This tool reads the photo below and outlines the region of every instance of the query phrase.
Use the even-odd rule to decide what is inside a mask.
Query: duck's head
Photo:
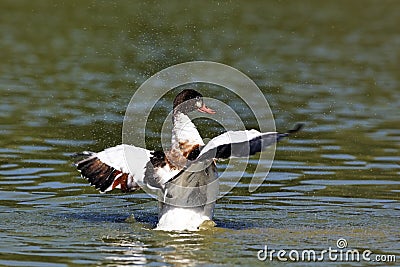
[[[180,112],[184,114],[188,114],[190,112],[197,110],[201,112],[211,114],[217,113],[213,110],[209,108],[204,104],[203,97],[200,93],[195,90],[191,89],[185,89],[176,96],[173,103],[174,113]]]

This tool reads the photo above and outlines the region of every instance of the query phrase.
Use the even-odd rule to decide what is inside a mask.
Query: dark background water
[[[257,252],[266,245],[273,249],[325,249],[336,247],[337,238],[346,238],[351,249],[371,250],[376,254],[400,255],[400,120],[400,15],[399,1],[215,1],[211,2],[149,1],[0,1],[0,266],[41,266],[202,265],[265,265],[271,263],[257,261]],[[70,154],[84,150],[98,151],[120,143],[123,115],[133,93],[152,74],[174,64],[195,60],[206,60],[224,63],[239,69],[256,82],[268,100],[275,117],[277,130],[285,130],[298,121],[307,122],[304,132],[279,144],[272,169],[263,185],[252,194],[247,191],[249,172],[234,190],[218,202],[215,217],[220,228],[206,233],[167,233],[151,231],[157,212],[156,203],[144,193],[100,195],[82,179],[71,165]],[[172,95],[159,107],[159,118],[149,122],[149,128],[156,127],[171,108]],[[208,95],[233,106],[238,106],[221,87]],[[203,136],[214,136],[220,129],[204,125],[199,127]],[[249,128],[254,127],[251,114],[242,113]],[[158,141],[149,138],[150,146]],[[339,264],[325,261],[326,265]]]

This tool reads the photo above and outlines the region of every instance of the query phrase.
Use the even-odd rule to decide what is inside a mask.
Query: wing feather
[[[206,162],[215,159],[226,159],[232,157],[247,157],[255,154],[274,144],[281,139],[290,135],[298,131],[303,127],[303,123],[298,123],[293,129],[289,130],[285,133],[271,132],[261,133],[257,130],[231,131],[226,132],[210,140],[207,145],[203,147],[196,159],[189,161],[186,166],[170,179],[165,182],[165,184],[174,180],[187,170],[189,169],[194,170],[201,169]]]
[[[263,150],[267,147],[275,143],[278,139],[279,133],[275,132],[260,133],[259,131],[255,130],[246,130],[244,131],[229,131],[222,134],[210,140],[210,141],[202,150],[196,160],[196,161],[200,161],[206,159],[226,159],[232,157],[246,157],[254,154]]]
[[[270,132],[262,133],[256,130],[230,131],[224,133],[210,140],[208,144],[202,149],[198,157],[193,161],[201,161],[205,159],[226,159],[232,157],[246,157],[257,153],[274,144],[281,139],[300,130],[304,124],[300,123],[286,133]]]
[[[97,153],[91,152],[84,152],[79,155],[84,156],[83,159],[75,163],[75,165],[84,178],[88,179],[89,183],[92,185],[102,193],[110,191],[116,188],[120,189],[124,192],[134,191],[140,188],[140,184],[144,182],[147,164],[150,162],[153,152],[142,148],[128,145],[119,145],[114,147],[108,148],[103,151]]]

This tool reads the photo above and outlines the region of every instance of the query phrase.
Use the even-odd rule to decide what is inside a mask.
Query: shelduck
[[[109,148],[97,153],[85,151],[79,154],[82,158],[74,164],[86,180],[102,193],[117,189],[127,192],[136,191],[142,187],[146,187],[159,193],[159,212],[157,230],[174,231],[180,231],[184,230],[195,231],[206,221],[212,222],[215,202],[219,193],[219,187],[216,160],[234,157],[247,157],[261,151],[289,134],[300,130],[303,124],[298,124],[294,129],[285,133],[271,132],[261,133],[257,130],[233,131],[226,132],[210,140],[206,146],[196,127],[187,115],[191,112],[198,111],[210,114],[216,114],[214,110],[206,106],[200,93],[192,89],[185,89],[176,96],[173,103],[173,125],[171,147],[169,151],[151,151],[146,149],[124,144]]]

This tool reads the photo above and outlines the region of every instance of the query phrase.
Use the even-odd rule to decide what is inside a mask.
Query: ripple
[[[252,196],[257,197],[263,197],[261,198],[267,197],[265,198],[272,197],[286,197],[297,196],[301,195],[300,193],[290,192],[286,192],[282,191],[280,192],[274,192],[258,193],[252,194]]]
[[[17,202],[28,201],[32,201],[46,198],[50,196],[53,196],[54,194],[45,193],[48,195],[42,195],[34,194],[26,192],[18,192],[4,191],[0,191],[1,196],[3,201],[13,201]]]
[[[267,181],[282,181],[293,180],[298,178],[301,177],[301,174],[294,173],[288,172],[270,172],[267,177],[266,180]]]
[[[45,139],[44,142],[52,145],[65,146],[73,146],[77,147],[86,145],[90,145],[95,144],[95,141],[93,140],[79,140],[61,139]]]
[[[68,163],[68,161],[64,160],[46,159],[25,159],[21,161],[23,162],[30,163],[36,163],[46,165],[59,165]]]
[[[44,182],[37,185],[27,186],[21,186],[17,187],[18,190],[22,190],[26,191],[44,189],[50,189],[55,190],[60,189],[75,188],[81,186],[78,184],[72,183],[54,182]]]
[[[36,174],[42,172],[52,171],[55,169],[51,168],[37,168],[28,167],[24,168],[20,168],[11,170],[0,170],[0,175],[7,176],[12,176],[15,178],[21,179],[22,177],[23,176],[29,174]]]
[[[400,185],[400,181],[380,180],[305,180],[300,182],[303,184],[322,185]]]
[[[21,146],[19,148],[26,151],[48,151],[54,149],[51,147],[47,146],[33,145],[31,146],[25,145]]]
[[[397,202],[395,200],[379,199],[358,198],[354,198],[336,197],[315,197],[320,201],[330,203],[362,203],[363,205],[367,205],[369,206],[378,204],[395,203]]]
[[[400,130],[394,129],[380,129],[375,132],[368,135],[377,140],[397,141],[400,141]]]
[[[16,149],[6,148],[0,148],[0,153],[5,153],[3,154],[10,153],[17,153],[20,151]]]
[[[322,155],[321,156],[321,157],[331,159],[348,160],[352,160],[356,159],[356,157],[348,154],[324,154]]]
[[[14,168],[20,166],[16,164],[2,164],[1,166],[0,164],[0,169]]]
[[[325,145],[327,146],[323,146],[320,148],[327,150],[337,150],[337,151],[341,150],[341,146],[335,145]]]
[[[310,192],[320,190],[322,190],[326,188],[326,186],[318,185],[299,185],[297,186],[292,186],[284,187],[280,188],[283,189],[293,191],[299,191]]]
[[[366,167],[370,169],[400,169],[400,164],[392,163],[394,164],[390,163],[383,163],[375,164],[371,163],[373,164],[368,164]]]
[[[293,151],[308,152],[312,152],[317,150],[317,148],[312,147],[290,146],[280,146],[276,148],[278,149],[276,150],[281,151]]]
[[[400,156],[380,156],[378,157],[374,157],[374,160],[377,161],[396,161],[400,162]]]
[[[332,175],[336,173],[332,171],[327,171],[317,170],[315,171],[305,171],[302,173],[309,175]]]
[[[349,165],[355,165],[364,166],[368,163],[365,161],[353,160],[355,161],[348,161],[344,162],[344,164]]]

